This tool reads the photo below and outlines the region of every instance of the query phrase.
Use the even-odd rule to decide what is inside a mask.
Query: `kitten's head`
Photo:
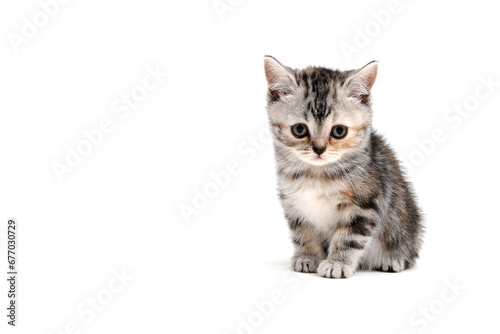
[[[268,99],[267,110],[276,147],[290,163],[295,158],[312,165],[320,166],[335,162],[343,157],[362,149],[370,136],[372,112],[371,107],[371,90],[377,74],[378,62],[371,62],[357,70],[344,71],[334,70],[318,67],[309,67],[301,70],[293,69],[283,65],[272,57],[266,55],[264,64],[266,76],[268,83]]]

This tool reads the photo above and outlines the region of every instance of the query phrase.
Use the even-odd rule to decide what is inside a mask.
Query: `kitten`
[[[377,76],[378,63],[374,61],[358,70],[340,71],[317,67],[310,67],[300,70],[284,66],[271,56],[265,56],[265,72],[268,83],[267,108],[273,137],[277,169],[279,197],[290,228],[295,251],[291,264],[293,269],[300,272],[316,272],[323,277],[334,278],[350,278],[357,269],[399,272],[415,264],[421,244],[423,229],[421,214],[410,186],[405,179],[394,153],[382,137],[372,129],[371,89]]]

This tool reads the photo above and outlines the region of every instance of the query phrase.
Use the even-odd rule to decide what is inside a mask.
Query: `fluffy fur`
[[[267,108],[274,144],[277,169],[279,197],[290,228],[295,251],[291,264],[293,269],[300,272],[317,272],[322,276],[330,278],[349,278],[358,269],[398,272],[415,264],[420,249],[423,229],[421,214],[410,186],[403,175],[397,159],[385,140],[372,129],[371,89],[377,76],[378,62],[371,62],[359,70],[342,71],[316,67],[310,67],[300,70],[284,66],[271,56],[265,56],[265,72],[268,83]],[[332,131],[340,126],[337,135],[345,128],[347,132],[344,138],[337,138]],[[297,135],[304,125],[308,135]]]

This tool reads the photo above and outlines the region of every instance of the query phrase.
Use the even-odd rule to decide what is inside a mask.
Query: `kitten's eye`
[[[308,134],[308,129],[306,125],[304,124],[295,124],[297,125],[293,125],[291,129],[294,136],[298,138],[303,138],[307,136]]]
[[[347,135],[348,129],[346,126],[342,125],[337,125],[333,127],[331,133],[332,137],[336,138],[337,139],[342,139]]]

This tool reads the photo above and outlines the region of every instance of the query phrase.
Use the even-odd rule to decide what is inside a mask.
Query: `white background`
[[[62,333],[75,322],[78,330],[65,333],[291,333],[318,331],[325,333],[422,333],[496,332],[498,311],[490,302],[500,299],[498,284],[498,163],[499,85],[485,98],[473,100],[483,76],[499,83],[498,10],[491,1],[400,1],[399,11],[378,32],[372,13],[388,9],[390,1],[232,1],[231,10],[219,15],[211,1],[69,1],[16,52],[8,36],[21,35],[24,22],[42,9],[36,0],[2,1],[0,12],[2,39],[0,46],[0,157],[0,217],[4,239],[8,216],[19,221],[19,299],[18,328],[6,326],[7,282],[1,283],[1,333]],[[267,129],[263,57],[266,53],[293,67],[316,65],[346,69],[357,68],[374,59],[380,60],[379,76],[374,88],[374,124],[407,163],[413,157],[411,178],[428,221],[425,242],[417,268],[402,273],[358,272],[349,280],[327,280],[312,274],[294,274],[288,268],[292,247],[276,194],[272,146],[259,140],[253,149],[251,139]],[[108,117],[116,127],[60,182],[51,164],[65,161],[68,146],[74,148],[85,138],[81,131],[94,129]],[[148,66],[170,73],[123,121],[112,109],[113,102],[142,83]],[[209,172],[221,172],[233,160],[239,164],[239,173],[188,221],[180,214],[180,205],[191,206],[195,193],[211,182]],[[349,58],[341,51],[342,42],[354,45],[356,35],[368,26],[372,29],[368,42]],[[92,320],[76,311],[91,297],[107,302]],[[113,271],[123,271],[133,277],[120,292],[110,294],[108,284],[113,282]],[[467,117],[458,119],[446,111],[465,102],[477,103]],[[262,313],[256,305],[281,292],[281,299]],[[446,140],[431,145],[428,140],[437,129],[441,129]],[[456,294],[448,290],[447,281],[462,286]],[[427,156],[416,144],[427,142]],[[5,255],[1,256],[3,272],[6,267]]]

